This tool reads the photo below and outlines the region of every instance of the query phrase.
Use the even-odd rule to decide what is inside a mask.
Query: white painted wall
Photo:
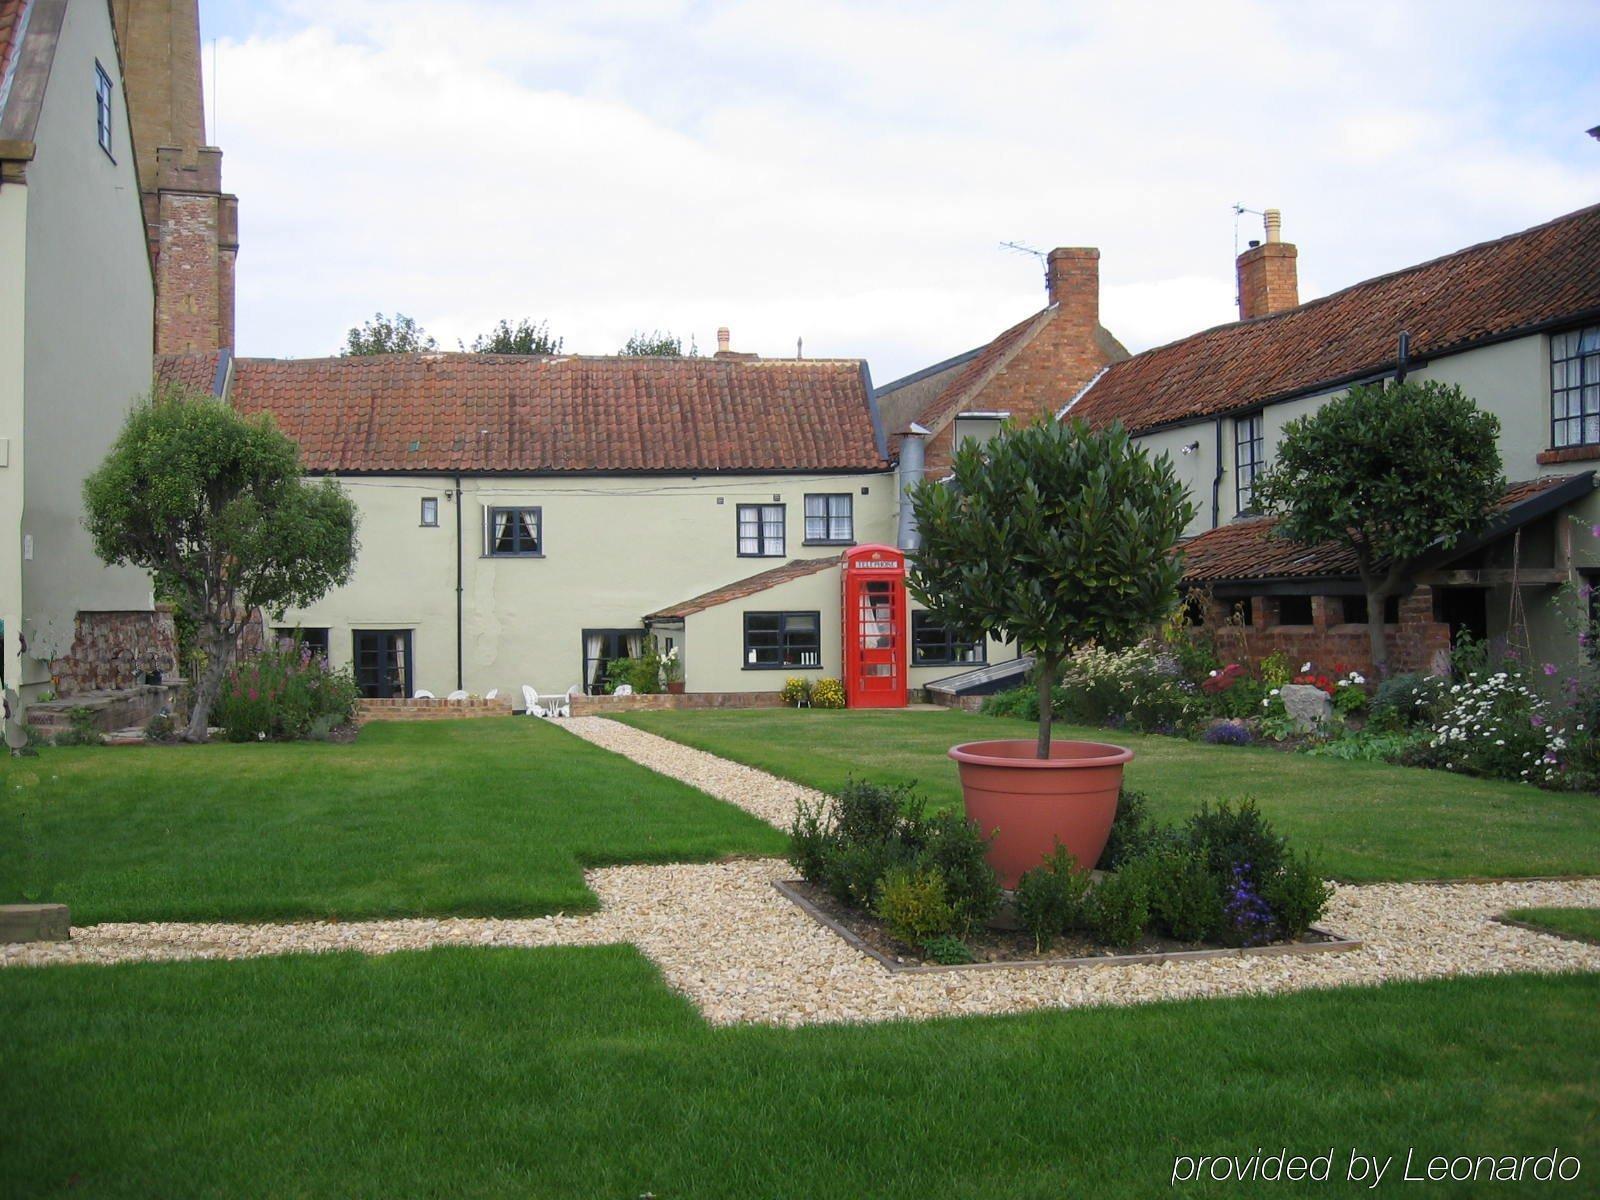
[[[33,559],[22,563],[22,611],[32,650],[24,678],[39,685],[47,678],[45,658],[70,648],[76,611],[149,609],[151,584],[144,573],[102,565],[82,524],[82,480],[103,460],[133,400],[150,387],[153,316],[153,286],[108,5],[93,3],[68,4],[35,135],[37,153],[27,168],[26,257],[22,350],[25,367],[22,453],[28,461],[20,526],[33,543]],[[114,82],[112,158],[96,140],[95,61],[99,61]]]
[[[23,449],[25,377],[24,318],[26,288],[26,238],[28,189],[22,185],[0,184],[0,621],[4,621],[4,676],[8,687],[21,686],[22,660],[18,650],[22,619],[22,517],[25,489]]]

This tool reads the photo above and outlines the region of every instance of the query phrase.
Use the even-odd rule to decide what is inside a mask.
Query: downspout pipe
[[[925,439],[930,431],[914,422],[901,438],[898,469],[899,499],[897,545],[903,551],[913,551],[920,546],[920,536],[910,494],[915,485],[921,481],[925,472]]]
[[[456,690],[464,690],[464,597],[462,551],[462,510],[464,502],[461,488],[462,478],[459,473],[454,476],[455,505],[456,629]]]
[[[1220,499],[1222,480],[1224,475],[1222,418],[1218,417],[1214,422],[1214,457],[1215,469],[1212,484],[1211,526],[1214,530],[1220,526]]]

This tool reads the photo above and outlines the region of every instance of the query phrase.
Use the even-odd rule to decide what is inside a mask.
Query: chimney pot
[[[731,343],[731,337],[729,327],[719,327],[717,331],[717,347],[719,353],[724,353],[729,351]]]
[[[1264,211],[1264,223],[1267,244],[1281,243],[1281,210],[1270,208]]]

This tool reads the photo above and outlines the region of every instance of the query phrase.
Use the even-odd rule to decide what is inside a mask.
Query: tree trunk
[[[1380,681],[1387,676],[1387,652],[1384,621],[1387,593],[1383,591],[1367,590],[1368,624],[1373,680]]]
[[[199,641],[207,656],[206,666],[199,679],[195,680],[189,722],[183,738],[190,742],[205,742],[208,738],[210,710],[220,690],[236,645],[236,638],[208,621],[203,623],[199,632]]]
[[[1036,685],[1038,690],[1039,720],[1036,758],[1046,761],[1050,756],[1051,730],[1053,715],[1053,688],[1058,670],[1059,659],[1036,656]]]

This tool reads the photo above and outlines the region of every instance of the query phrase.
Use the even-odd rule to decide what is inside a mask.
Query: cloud
[[[1596,9],[1572,6],[1190,4],[1153,5],[521,4],[465,0],[282,0],[233,25],[218,47],[225,183],[241,197],[239,346],[245,354],[331,353],[348,327],[376,310],[409,312],[449,346],[506,317],[548,318],[572,350],[613,352],[634,329],[669,329],[706,347],[725,323],[742,349],[866,356],[880,381],[974,346],[1042,304],[1042,275],[1033,259],[998,249],[999,241],[1100,246],[1105,323],[1135,350],[1231,318],[1235,201],[1284,209],[1286,236],[1300,244],[1303,297],[1543,220],[1600,198],[1600,149],[1581,133],[1600,109],[1600,85],[1578,57],[1600,31]]]

